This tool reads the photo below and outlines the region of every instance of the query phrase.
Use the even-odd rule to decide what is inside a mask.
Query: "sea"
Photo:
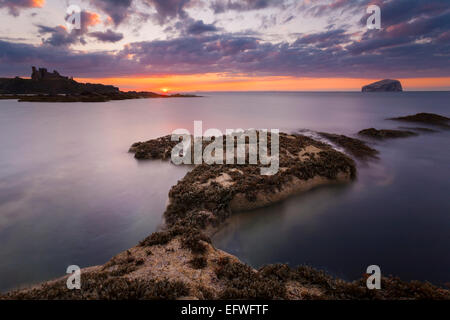
[[[321,131],[357,137],[357,132],[365,128],[392,129],[400,127],[430,126],[395,122],[387,118],[427,112],[450,117],[450,92],[361,93],[357,92],[204,92],[197,98],[147,99],[116,101],[104,103],[34,103],[0,100],[0,292],[16,289],[64,275],[69,265],[84,267],[102,264],[118,253],[133,246],[160,227],[170,188],[191,169],[164,161],[138,161],[127,151],[132,143],[170,134],[174,129],[186,129],[193,133],[194,121],[202,121],[203,129],[278,129],[283,132],[304,134],[314,136]],[[309,265],[346,280],[360,279],[370,265],[378,265],[383,276],[393,275],[405,280],[420,280],[443,286],[450,281],[450,130],[437,129],[437,133],[422,132],[416,137],[368,142],[380,152],[379,159],[367,162],[358,162],[358,178],[351,184],[321,187],[266,208],[234,214],[213,238],[214,245],[256,268],[271,263],[286,263],[292,266]]]

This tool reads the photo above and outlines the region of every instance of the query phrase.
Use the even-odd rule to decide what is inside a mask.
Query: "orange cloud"
[[[102,22],[101,21],[100,15],[94,12],[85,11],[84,19],[83,24],[87,27],[96,25]]]
[[[31,0],[30,8],[31,7],[35,7],[42,8],[45,4],[45,0]]]
[[[220,74],[198,74],[194,75],[166,75],[150,77],[143,77],[80,79],[77,80],[84,82],[94,82],[115,85],[124,90],[151,91],[163,92],[167,89],[172,92],[213,91],[360,91],[362,86],[381,79],[360,79],[338,78],[304,78],[275,76],[259,77],[237,76],[231,76]],[[450,78],[414,78],[410,79],[399,79],[402,83],[405,90],[450,90]]]

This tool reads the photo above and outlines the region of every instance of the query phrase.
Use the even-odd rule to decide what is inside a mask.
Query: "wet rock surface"
[[[433,133],[440,132],[437,130],[428,128],[420,127],[399,127],[399,129],[411,131],[410,130],[426,133]]]
[[[444,116],[439,115],[430,113],[418,113],[418,114],[400,117],[392,118],[387,119],[391,120],[407,122],[420,123],[426,124],[433,125],[450,129],[450,118],[448,118]]]
[[[404,138],[418,135],[416,132],[403,130],[396,130],[384,129],[378,130],[374,128],[368,128],[370,129],[365,129],[358,132],[359,135],[365,136],[376,139],[385,139],[400,138]]]
[[[364,141],[354,138],[348,137],[344,135],[333,134],[329,133],[321,132],[319,134],[323,137],[343,148],[349,153],[353,156],[359,159],[365,160],[371,158],[377,158],[378,151],[368,146]]]

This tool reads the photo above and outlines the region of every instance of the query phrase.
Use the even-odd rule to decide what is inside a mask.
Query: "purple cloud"
[[[206,24],[201,20],[199,20],[192,23],[188,26],[186,31],[187,31],[188,34],[197,35],[202,34],[208,32],[214,32],[218,31],[214,24]]]
[[[88,33],[89,36],[95,38],[99,41],[106,42],[110,42],[112,43],[117,42],[123,39],[123,35],[124,34],[115,32],[110,29],[109,29],[105,32],[94,32]]]
[[[64,26],[49,27],[42,25],[37,25],[38,31],[41,35],[49,35],[49,38],[43,38],[42,40],[44,44],[54,46],[68,46],[73,44],[80,43],[84,45],[86,42],[82,35],[87,33],[90,27],[94,26],[100,23],[100,18],[98,14],[92,12],[86,11],[82,11],[80,20],[81,24],[80,29],[75,29],[69,30]]]
[[[132,4],[133,0],[91,0],[91,4],[106,13],[111,18],[115,25],[118,25],[124,21],[131,14],[132,10]]]
[[[263,41],[255,36],[214,32],[213,26],[188,18],[182,19],[180,28],[185,28],[178,38],[130,43],[121,50],[113,53],[97,53],[93,54],[72,52],[67,44],[73,39],[59,30],[41,26],[41,32],[52,35],[43,46],[27,46],[4,41],[0,42],[0,73],[10,73],[14,70],[19,71],[32,64],[41,65],[68,71],[67,74],[84,77],[171,74],[186,74],[220,72],[256,75],[285,75],[309,77],[350,77],[385,78],[450,76],[449,52],[450,48],[450,5],[443,7],[441,0],[429,0],[426,8],[414,0],[410,2],[399,0],[405,7],[402,20],[391,18],[390,10],[397,11],[398,7],[392,7],[393,1],[379,1],[384,7],[382,15],[387,21],[382,30],[368,30],[354,34],[345,27],[337,28],[330,26],[323,32],[299,35],[295,41],[274,43]],[[342,8],[355,1],[332,1],[337,7]],[[56,45],[62,43],[57,50],[49,49],[49,44]],[[407,7],[412,3],[417,5],[421,10]],[[113,37],[112,31],[108,34]]]

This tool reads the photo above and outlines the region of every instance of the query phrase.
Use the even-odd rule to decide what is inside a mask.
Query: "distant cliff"
[[[365,86],[362,88],[362,92],[401,92],[403,91],[401,83],[397,80],[385,79]]]
[[[44,68],[37,69],[32,67],[31,79],[25,79],[17,77],[13,78],[0,78],[0,94],[73,94],[91,93],[102,94],[115,94],[120,92],[119,88],[109,85],[85,83],[80,83],[68,77],[62,76],[56,71],[50,73]]]

